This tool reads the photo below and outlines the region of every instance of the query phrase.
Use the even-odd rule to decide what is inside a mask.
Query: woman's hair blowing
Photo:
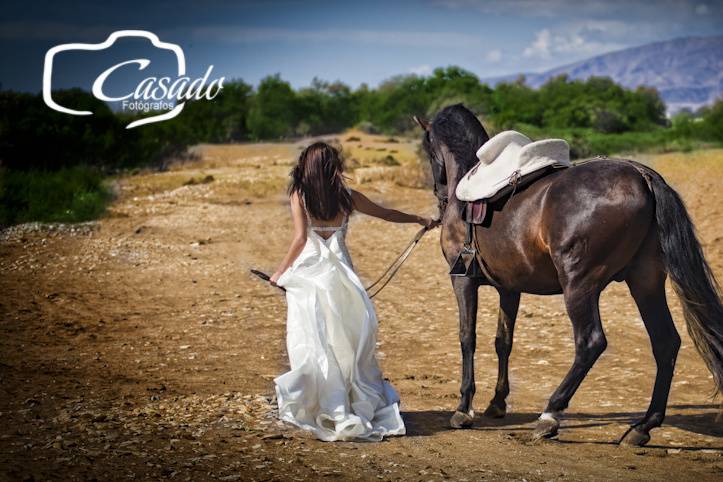
[[[297,164],[291,172],[291,182],[289,188],[289,194],[296,192],[304,199],[306,210],[312,218],[323,220],[331,220],[336,218],[340,211],[349,214],[352,210],[352,198],[344,183],[343,172],[343,161],[338,150],[323,142],[316,142],[302,151]]]

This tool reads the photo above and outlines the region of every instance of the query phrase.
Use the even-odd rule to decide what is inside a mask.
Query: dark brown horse
[[[550,398],[533,434],[535,440],[556,435],[560,418],[583,379],[607,346],[599,311],[599,295],[611,281],[626,281],[651,340],[657,371],[651,402],[644,417],[632,425],[621,442],[640,446],[650,441],[649,431],[662,424],[680,341],[666,302],[665,281],[669,275],[684,308],[688,331],[714,378],[717,391],[723,392],[723,313],[718,286],[705,258],[682,200],[657,172],[631,160],[603,159],[556,171],[491,205],[484,224],[474,226],[479,260],[487,269],[484,278],[451,277],[459,308],[462,375],[460,403],[450,422],[457,429],[473,424],[472,400],[475,392],[474,367],[478,289],[480,285],[493,285],[501,296],[495,348],[500,362],[495,393],[484,415],[504,417],[509,390],[508,363],[521,293],[547,295],[562,294],[574,331],[575,357],[571,368]],[[423,145],[430,158],[442,222],[441,247],[450,267],[463,247],[467,227],[461,217],[461,203],[454,194],[458,181],[477,161],[476,150],[489,139],[479,120],[461,104],[442,109],[430,124],[417,120],[425,131]]]

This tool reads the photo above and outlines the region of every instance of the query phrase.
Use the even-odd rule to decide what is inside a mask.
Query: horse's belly
[[[562,289],[559,280],[557,272],[551,260],[545,262],[537,262],[532,265],[532,269],[524,270],[514,270],[515,272],[501,274],[499,282],[503,287],[512,291],[541,295],[549,295],[562,293]]]

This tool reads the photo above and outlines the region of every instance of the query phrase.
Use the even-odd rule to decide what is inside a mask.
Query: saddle
[[[569,145],[563,139],[547,139],[534,142],[526,136],[516,131],[504,131],[487,141],[476,153],[479,161],[458,183],[455,192],[457,198],[464,202],[462,216],[467,225],[467,235],[463,248],[450,271],[451,276],[485,277],[496,287],[495,281],[477,254],[474,225],[483,224],[487,216],[488,205],[509,196],[510,199],[517,190],[525,187],[555,170],[572,166],[569,159]]]

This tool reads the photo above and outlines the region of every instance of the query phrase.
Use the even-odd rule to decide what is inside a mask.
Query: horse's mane
[[[490,138],[481,123],[472,112],[461,103],[446,107],[436,114],[431,124],[430,129],[435,139],[439,142],[445,144],[465,172],[478,162],[476,151]]]

